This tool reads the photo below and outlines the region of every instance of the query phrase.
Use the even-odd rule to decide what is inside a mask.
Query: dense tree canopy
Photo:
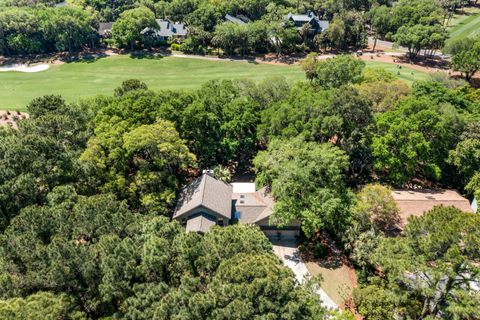
[[[0,222],[0,229],[3,230],[8,223],[9,219],[16,215],[20,209],[31,204],[39,204],[43,203],[47,194],[56,186],[64,184],[76,184],[82,182],[82,169],[78,162],[78,156],[82,151],[90,134],[87,124],[89,120],[89,110],[77,105],[68,105],[59,96],[48,96],[34,100],[27,108],[31,114],[31,119],[21,123],[18,130],[11,129],[3,130],[0,136],[0,168],[1,172],[0,183]]]
[[[14,7],[0,8],[0,30],[2,30],[0,41],[0,53],[7,55],[41,53],[57,51],[72,51],[81,49],[85,47],[94,45],[97,40],[96,27],[96,21],[92,14],[80,8],[70,7],[46,8],[20,8]]]
[[[475,38],[454,39],[449,41],[447,45],[444,50],[446,53],[450,53],[452,56],[452,63],[453,69],[462,73],[467,81],[470,81],[472,77],[480,68],[480,35]]]
[[[305,233],[310,236],[315,232],[325,228],[336,234],[344,227],[348,217],[348,209],[350,197],[345,186],[345,175],[348,165],[348,158],[344,152],[329,143],[319,144],[312,142],[305,142],[300,137],[288,141],[274,140],[269,143],[268,150],[259,152],[254,161],[255,168],[257,173],[257,185],[262,186],[266,185],[271,187],[272,194],[277,200],[274,209],[274,219],[281,224],[285,224],[295,220],[300,220]]]
[[[8,55],[81,49],[87,44],[93,46],[99,38],[95,31],[99,22],[115,22],[114,39],[107,38],[104,43],[132,49],[137,46],[147,48],[167,43],[150,36],[140,37],[139,33],[143,28],[156,25],[152,19],[169,19],[173,22],[183,22],[187,24],[190,32],[182,45],[171,47],[190,53],[204,54],[214,49],[222,49],[224,54],[238,55],[272,52],[279,54],[325,50],[325,49],[348,50],[363,48],[367,45],[367,35],[392,41],[408,48],[411,56],[417,56],[421,49],[428,53],[433,53],[442,47],[447,37],[446,27],[456,11],[470,3],[465,0],[404,0],[400,1],[374,0],[344,0],[340,1],[322,0],[235,0],[118,0],[70,0],[67,5],[57,5],[61,0],[23,0],[19,1],[1,0],[0,7],[6,7],[6,14],[0,17],[0,24],[7,31],[1,50]],[[306,13],[310,11],[330,22],[328,29],[318,34],[312,33],[309,25],[295,27],[284,19],[288,13]],[[225,22],[226,14],[242,17],[249,23],[241,24]]]
[[[141,40],[141,31],[148,27],[156,27],[155,17],[152,11],[145,7],[141,7],[139,8],[131,9],[122,13],[117,21],[112,25],[112,37],[118,47],[130,47],[133,51],[136,41]]]
[[[23,209],[0,238],[2,252],[0,276],[1,286],[0,314],[18,315],[20,305],[27,305],[22,311],[31,316],[46,313],[53,319],[59,317],[67,319],[99,318],[103,316],[112,316],[124,319],[185,319],[229,317],[244,319],[252,317],[269,317],[280,314],[297,319],[318,319],[324,313],[315,294],[296,284],[291,272],[271,252],[271,245],[258,228],[238,225],[225,228],[216,228],[203,237],[195,233],[188,233],[176,222],[150,215],[139,215],[130,211],[125,203],[117,201],[109,194],[87,197],[77,195],[72,187],[58,187],[48,195],[48,203],[43,206],[34,206]],[[57,296],[46,291],[61,293]],[[26,298],[12,298],[19,295]]]
[[[93,176],[98,180],[97,184],[102,191],[113,192],[121,199],[128,199],[131,206],[145,210],[154,210],[160,213],[165,213],[166,206],[172,205],[175,198],[178,185],[178,178],[181,172],[189,166],[195,166],[195,156],[190,153],[184,141],[180,137],[173,124],[168,121],[160,120],[152,124],[147,124],[136,127],[129,127],[127,122],[119,122],[113,127],[98,127],[95,131],[95,136],[89,141],[88,146],[82,155],[81,159]]]
[[[465,123],[461,111],[456,103],[452,104],[444,98],[439,99],[431,94],[426,94],[423,90],[432,88],[420,85],[412,98],[401,102],[396,108],[381,115],[377,119],[377,134],[373,139],[373,153],[376,160],[375,166],[377,170],[385,172],[390,181],[401,186],[410,182],[415,178],[437,180],[441,178],[449,152],[459,142],[459,136],[463,131]],[[448,93],[447,89],[440,90]]]
[[[275,137],[288,138],[301,136],[306,140],[321,143],[330,141],[345,151],[350,157],[349,172],[354,176],[364,174],[371,164],[370,139],[369,126],[374,122],[367,104],[354,87],[343,87],[336,89],[319,90],[314,87],[306,85],[300,85],[294,88],[289,98],[271,106],[262,113],[262,122],[259,128],[260,138],[267,140]]]
[[[362,72],[365,65],[363,61],[355,59],[353,57],[346,55],[342,55],[337,57],[323,61],[318,61],[316,69],[316,74],[313,80],[320,86],[328,88],[337,88],[344,85],[361,82],[362,76]]]
[[[365,67],[365,62],[344,53],[328,60],[318,59],[317,51],[328,50],[343,53],[365,47],[368,34],[407,47],[412,57],[440,49],[446,41],[448,20],[466,1],[456,0],[237,0],[72,0],[65,6],[54,6],[60,1],[0,1],[0,53],[7,56],[81,50],[99,44],[98,23],[113,22],[112,37],[103,43],[129,49],[148,49],[164,41],[152,41],[140,31],[157,25],[155,18],[187,23],[190,33],[184,41],[176,39],[170,48],[201,54],[216,52],[228,55],[311,53],[301,64],[308,81],[292,84],[281,78],[267,78],[263,82],[218,80],[184,91],[157,90],[136,79],[125,80],[110,96],[100,96],[70,105],[57,95],[34,99],[27,107],[30,119],[18,119],[18,129],[0,129],[0,318],[5,319],[323,319],[351,319],[350,315],[329,315],[310,286],[297,283],[291,271],[272,253],[272,245],[257,227],[241,224],[215,228],[204,235],[188,232],[178,222],[170,220],[181,187],[198,176],[202,169],[215,169],[216,178],[226,181],[256,172],[257,187],[265,186],[275,199],[272,220],[281,226],[300,221],[303,234],[313,242],[319,234],[346,254],[358,272],[359,288],[355,294],[356,308],[367,319],[480,319],[478,294],[480,231],[479,217],[450,207],[438,207],[420,217],[410,218],[401,237],[391,237],[399,222],[399,210],[388,186],[457,188],[468,196],[480,196],[480,93],[466,83],[435,76],[433,80],[406,85],[388,71]],[[479,68],[479,37],[449,41],[444,51],[452,55],[452,67],[469,81]],[[315,35],[309,26],[295,26],[284,18],[289,13],[304,13],[309,10],[331,23],[326,31]],[[225,14],[242,17],[247,24],[225,23]]]
[[[361,281],[365,280],[375,269],[372,254],[378,247],[382,238],[386,235],[391,235],[393,230],[397,228],[400,221],[399,210],[389,188],[376,184],[370,184],[363,187],[356,195],[355,203],[352,209],[352,220],[350,225],[344,235],[343,241],[352,261],[361,269],[360,277]]]
[[[480,234],[478,216],[470,213],[465,213],[452,207],[438,207],[420,217],[411,217],[405,231],[405,237],[387,238],[383,240],[376,254],[376,260],[384,275],[378,283],[361,290],[357,297],[360,309],[368,319],[380,319],[397,315],[402,317],[423,318],[435,318],[441,314],[441,318],[462,319],[473,319],[480,316],[478,306],[480,299],[477,290],[472,289],[478,279],[479,271],[478,267]]]

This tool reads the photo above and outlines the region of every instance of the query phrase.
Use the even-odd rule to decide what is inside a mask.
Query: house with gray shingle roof
[[[249,23],[250,21],[246,16],[240,15],[234,16],[227,14],[225,17],[225,21],[230,22],[241,25]]]
[[[312,35],[314,35],[325,32],[329,26],[329,21],[325,20],[322,20],[317,17],[315,13],[309,11],[305,14],[294,14],[290,13],[286,16],[286,20],[291,21],[294,25],[299,31],[307,24],[309,24]]]
[[[174,39],[179,38],[185,38],[188,33],[188,29],[185,24],[181,23],[174,23],[169,20],[155,19],[158,27],[154,28],[148,27],[141,31],[141,35],[154,37],[160,40],[165,40],[165,41]]]
[[[266,188],[256,191],[254,183],[236,183],[228,184],[215,179],[211,173],[205,173],[183,189],[180,195],[173,217],[173,219],[181,222],[185,226],[187,231],[205,233],[214,225],[224,226],[234,223],[241,223],[258,225],[263,232],[269,237],[286,238],[291,238],[298,237],[300,232],[300,223],[294,221],[290,226],[279,227],[271,223],[270,218],[273,213],[274,200]]]

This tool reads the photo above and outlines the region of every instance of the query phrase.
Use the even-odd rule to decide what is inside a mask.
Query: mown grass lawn
[[[464,38],[475,35],[480,33],[480,8],[466,8],[462,14],[458,14],[454,16],[450,23],[449,34],[451,39],[457,39]]]
[[[106,57],[92,62],[77,62],[51,66],[49,70],[36,73],[0,72],[0,109],[19,110],[24,110],[26,104],[34,98],[47,94],[60,94],[68,101],[74,101],[99,94],[112,94],[114,89],[127,79],[134,78],[144,81],[153,90],[167,89],[185,89],[199,87],[208,80],[217,79],[250,79],[254,81],[259,81],[269,76],[282,75],[292,81],[304,79],[304,75],[298,66],[290,66],[246,63],[248,62],[216,61],[169,57],[150,59],[146,58],[140,59],[126,55]]]
[[[399,69],[396,64],[386,63],[387,62],[369,61],[365,61],[367,67],[376,68],[382,68],[394,74],[400,79],[406,81],[410,85],[416,81],[422,81],[430,79],[430,75],[427,73],[403,66]]]
[[[48,94],[60,94],[68,101],[73,102],[79,99],[94,96],[98,94],[112,94],[114,89],[127,79],[134,78],[144,81],[153,90],[168,89],[186,89],[199,87],[208,80],[219,79],[249,79],[255,81],[259,81],[271,76],[282,75],[290,81],[296,81],[305,79],[304,75],[298,65],[287,66],[233,61],[218,61],[187,58],[169,57],[149,59],[133,58],[127,55],[102,58],[95,61],[67,63],[60,65],[52,65],[49,70],[36,73],[0,72],[0,110],[25,110],[25,106],[34,98]],[[427,78],[429,75],[407,68],[397,69],[395,65],[386,63],[367,61],[367,66],[386,68],[396,74],[400,71],[398,77],[409,83]]]

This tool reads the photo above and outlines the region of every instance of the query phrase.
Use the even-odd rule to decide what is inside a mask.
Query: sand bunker
[[[0,72],[14,71],[19,72],[32,73],[44,71],[49,69],[50,66],[47,64],[42,64],[33,66],[29,66],[20,64],[16,64],[12,65],[0,66]]]

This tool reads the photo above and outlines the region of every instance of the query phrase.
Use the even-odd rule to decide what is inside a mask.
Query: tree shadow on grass
[[[165,57],[171,54],[172,53],[164,52],[166,53],[147,52],[131,52],[129,56],[133,59],[139,59],[158,60],[162,59]]]
[[[104,53],[92,53],[90,54],[80,54],[76,55],[68,56],[61,60],[67,63],[93,63],[99,60],[110,56]]]
[[[335,243],[326,233],[319,232],[310,239],[303,243],[304,250],[300,254],[302,258],[305,262],[313,262],[317,264],[321,267],[327,269],[336,269],[340,268],[344,265],[349,265],[348,259],[338,248]],[[321,255],[315,254],[315,245],[320,245],[323,249]]]

